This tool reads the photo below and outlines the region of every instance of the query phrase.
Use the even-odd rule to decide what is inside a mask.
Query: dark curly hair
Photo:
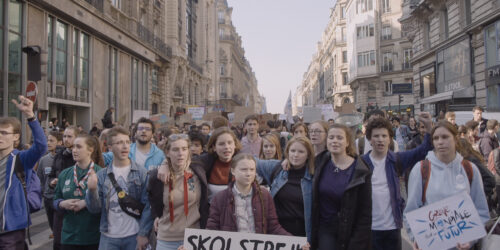
[[[377,129],[384,128],[388,130],[389,135],[391,139],[391,141],[394,136],[394,133],[392,124],[391,123],[388,119],[384,118],[376,118],[369,122],[366,128],[366,138],[369,140],[371,140],[372,133],[373,129]]]

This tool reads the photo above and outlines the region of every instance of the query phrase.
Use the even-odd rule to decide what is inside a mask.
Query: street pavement
[[[32,243],[33,244],[28,246],[30,250],[51,250],[52,248],[53,240],[49,238],[52,233],[47,220],[46,214],[44,209],[43,209],[31,215],[32,223],[30,227],[30,232]],[[405,230],[402,230],[402,250],[412,250],[411,244],[410,244],[407,236]]]

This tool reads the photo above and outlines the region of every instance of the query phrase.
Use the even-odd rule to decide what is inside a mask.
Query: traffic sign
[[[31,81],[29,81],[27,85],[26,92],[26,97],[32,101],[34,103],[36,102],[37,92],[37,84],[35,82]]]

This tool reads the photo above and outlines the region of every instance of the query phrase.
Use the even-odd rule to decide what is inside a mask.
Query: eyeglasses
[[[126,141],[121,141],[110,144],[113,145],[119,145],[121,146],[126,145],[130,145],[131,143],[132,142],[128,140]]]
[[[321,130],[320,130],[312,130],[311,129],[310,134],[321,134],[325,132]]]
[[[137,127],[137,131],[152,131],[152,128],[150,127]]]
[[[0,135],[3,136],[9,135],[12,134],[17,134],[13,132],[1,131],[0,130]]]
[[[189,139],[189,136],[186,134],[173,134],[169,136],[168,139],[168,140],[173,141],[175,141],[181,139]]]

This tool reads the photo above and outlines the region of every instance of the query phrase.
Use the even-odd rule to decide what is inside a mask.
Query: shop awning
[[[448,91],[446,92],[445,92],[437,94],[424,98],[420,100],[420,104],[424,104],[433,103],[444,100],[451,99],[452,99],[453,95],[453,91]]]
[[[424,98],[420,100],[420,104],[426,104],[433,103],[444,100],[449,100],[457,98],[473,98],[474,96],[474,86],[469,86],[469,87],[456,90],[452,91],[448,91]]]

